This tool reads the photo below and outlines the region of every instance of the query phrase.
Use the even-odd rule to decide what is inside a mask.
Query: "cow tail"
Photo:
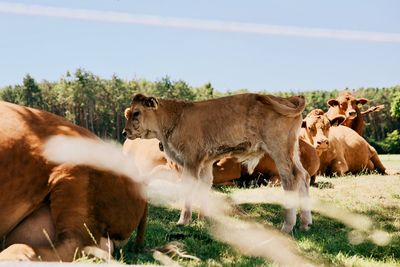
[[[306,102],[304,96],[293,96],[286,98],[278,97],[270,95],[258,95],[256,100],[261,102],[266,105],[269,105],[273,110],[282,115],[289,117],[296,117],[300,115],[303,111],[305,107]]]
[[[134,246],[135,251],[139,250],[143,244],[144,238],[145,233],[147,225],[148,209],[148,203],[146,201],[145,205],[145,208],[141,219],[140,220],[137,230]]]

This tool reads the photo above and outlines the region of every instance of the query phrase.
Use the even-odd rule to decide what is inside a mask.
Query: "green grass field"
[[[299,224],[295,227],[292,236],[296,243],[301,255],[317,265],[336,266],[400,266],[400,176],[396,174],[386,176],[378,175],[364,175],[333,178],[317,177],[317,181],[323,184],[333,185],[333,188],[325,187],[323,189],[311,188],[311,196],[321,199],[355,213],[366,215],[373,220],[374,227],[388,232],[392,240],[387,246],[379,246],[369,241],[365,241],[359,244],[350,244],[348,236],[352,229],[338,221],[313,212],[313,225],[309,231],[303,232],[299,230]],[[180,242],[185,253],[201,259],[197,260],[187,259],[178,255],[172,256],[175,261],[184,266],[269,266],[273,264],[263,259],[246,256],[227,245],[214,240],[207,230],[208,222],[194,219],[190,225],[178,228],[175,224],[179,215],[179,211],[161,207],[151,206],[149,212],[149,219],[144,250],[139,253],[130,252],[130,243],[114,255],[118,259],[130,264],[160,264],[153,257],[152,249],[174,241]],[[240,207],[245,214],[246,219],[255,221],[280,228],[283,219],[282,214],[283,209],[279,205],[261,204],[245,204]],[[382,155],[382,161],[391,173],[400,172],[400,155]],[[228,188],[218,189],[226,194],[243,189]],[[266,188],[266,194],[270,190],[282,190],[279,188]]]

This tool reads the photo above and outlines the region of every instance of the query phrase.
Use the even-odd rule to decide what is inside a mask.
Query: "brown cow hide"
[[[0,167],[4,170],[0,175],[1,190],[0,199],[2,206],[0,210],[0,237],[6,240],[8,235],[20,224],[41,208],[44,204],[48,203],[54,226],[54,244],[58,254],[56,254],[49,244],[41,240],[26,241],[32,245],[14,245],[2,252],[0,259],[26,259],[52,261],[72,261],[76,249],[80,250],[85,246],[89,246],[95,244],[87,229],[98,242],[102,236],[109,235],[111,239],[118,241],[126,240],[136,228],[140,228],[137,240],[139,244],[143,239],[143,232],[145,227],[147,203],[142,195],[141,185],[124,176],[117,175],[87,167],[64,164],[58,165],[48,162],[42,155],[42,146],[49,137],[55,135],[60,135],[96,138],[93,134],[53,114],[0,101]],[[35,244],[36,241],[40,242],[40,246]]]

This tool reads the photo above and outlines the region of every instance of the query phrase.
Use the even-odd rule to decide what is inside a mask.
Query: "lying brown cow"
[[[123,150],[125,154],[131,155],[133,160],[135,163],[138,170],[143,174],[149,174],[156,168],[162,166],[177,171],[177,177],[181,171],[181,168],[176,164],[167,159],[167,157],[162,148],[158,139],[138,139],[140,138],[134,140],[126,139],[123,145]],[[222,184],[224,183],[240,177],[241,171],[240,164],[235,161],[231,161],[230,158],[219,160],[218,164],[214,164],[213,171],[213,184]]]
[[[353,130],[347,127],[341,125],[334,127],[330,126],[339,124],[346,119],[343,115],[330,120],[322,110],[316,109],[309,113],[303,122],[303,126],[301,134],[302,138],[314,145],[320,158],[320,164],[319,173],[326,175],[343,175],[347,173],[358,173],[364,171],[377,171],[382,174],[385,174],[385,168],[382,164],[375,149],[371,146],[359,135]]]
[[[164,152],[160,151],[160,142],[156,139],[138,139],[134,140],[126,139],[123,145],[123,152],[132,156],[132,159],[139,171],[143,174],[147,174],[151,172],[155,167],[162,166],[170,167],[174,169],[172,164],[169,164]]]
[[[77,166],[68,164],[56,165],[49,162],[42,156],[42,146],[49,137],[55,135],[77,136],[81,137],[96,138],[93,134],[53,114],[0,101],[0,166],[2,170],[0,177],[1,191],[0,198],[0,236],[5,244],[10,245],[15,242],[21,242],[19,238],[14,239],[17,231],[24,231],[27,222],[30,229],[38,228],[37,223],[42,227],[46,228],[54,244],[57,254],[48,242],[35,239],[39,236],[26,237],[26,243],[32,245],[14,244],[0,254],[0,259],[6,260],[15,259],[23,259],[53,261],[72,261],[75,253],[83,248],[94,244],[91,234],[99,243],[100,237],[109,235],[111,239],[120,242],[129,238],[132,232],[138,227],[137,242],[141,244],[146,223],[147,202],[142,195],[141,185],[126,177],[103,171],[83,166]],[[50,215],[41,209],[47,206],[50,210]],[[29,221],[29,216],[39,216],[38,220],[33,218]]]
[[[338,115],[344,115],[346,119],[342,124],[352,129],[362,136],[365,126],[363,115],[370,113],[375,112],[382,110],[384,106],[382,105],[377,106],[369,108],[367,111],[361,112],[358,105],[363,105],[367,103],[369,99],[363,98],[355,98],[351,93],[347,91],[342,91],[336,99],[331,99],[327,102],[330,107],[327,113],[328,118],[331,119],[335,118]]]
[[[234,157],[226,157],[214,163],[213,168],[213,185],[232,184],[233,180],[243,177],[250,180],[256,180],[256,176],[261,175],[267,177],[270,182],[274,184],[279,183],[280,181],[279,173],[274,162],[270,156],[264,155],[260,160],[253,173],[250,178],[246,168]],[[123,146],[124,153],[132,155],[138,169],[143,173],[149,173],[155,168],[159,166],[163,166],[180,171],[180,168],[176,165],[167,160],[165,153],[160,150],[160,145],[158,139],[136,139],[134,140],[126,139]],[[315,183],[315,176],[319,166],[319,158],[314,147],[308,143],[299,139],[300,159],[303,166],[307,171],[311,177],[311,184]]]
[[[307,181],[311,184],[315,184],[315,177],[317,172],[319,168],[319,158],[315,149],[313,146],[301,139],[299,139],[300,157],[301,162],[303,166],[310,176],[312,181]],[[279,174],[278,170],[275,163],[271,157],[267,154],[265,154],[256,167],[252,175],[252,176],[257,175],[263,175],[269,178],[269,183],[274,184],[280,183],[281,180]],[[245,167],[242,171],[242,176],[249,175]],[[254,179],[254,177],[250,177],[250,179]]]
[[[284,98],[255,94],[244,94],[197,102],[187,102],[175,100],[159,99],[138,94],[134,96],[130,108],[126,111],[127,119],[124,133],[129,139],[144,138],[158,138],[169,158],[183,167],[183,177],[191,177],[198,179],[211,186],[212,180],[213,162],[229,156],[233,156],[246,163],[251,174],[265,153],[269,153],[277,165],[282,181],[283,189],[291,191],[299,191],[301,196],[307,198],[309,194],[308,175],[301,164],[299,159],[298,134],[301,123],[301,113],[304,109],[305,101],[303,97],[296,97]],[[289,208],[286,213],[283,230],[287,232],[291,231],[296,221],[296,212],[295,208]],[[191,204],[187,201],[177,224],[187,224],[191,218]],[[302,227],[306,229],[311,222],[311,215],[310,210],[302,211]]]
[[[222,159],[215,164],[213,169],[214,179],[214,184],[219,184],[226,183],[235,179],[241,178],[247,181],[256,181],[260,177],[267,177],[269,184],[279,184],[281,180],[279,174],[279,172],[273,159],[266,153],[260,160],[258,164],[255,168],[252,174],[249,174],[246,167],[241,165],[236,158],[230,157]],[[308,172],[311,178],[310,184],[314,184],[316,174],[319,168],[319,158],[314,147],[308,143],[300,139],[299,138],[300,158],[301,162],[306,171]]]

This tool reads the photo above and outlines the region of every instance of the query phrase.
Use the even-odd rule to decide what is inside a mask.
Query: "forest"
[[[22,84],[6,86],[0,89],[0,99],[17,104],[42,109],[64,117],[74,123],[88,129],[103,138],[116,140],[122,143],[123,139],[121,133],[125,123],[124,111],[129,105],[134,94],[138,93],[167,98],[172,98],[188,100],[203,100],[238,93],[251,92],[247,88],[235,91],[219,92],[214,89],[210,82],[198,87],[194,87],[181,80],[171,80],[168,76],[156,81],[150,81],[142,79],[124,80],[114,75],[109,79],[104,79],[84,69],[77,69],[72,75],[69,71],[56,82],[46,81],[37,82],[28,73],[23,79]],[[382,88],[366,88],[348,89],[358,97],[365,97],[370,101],[360,109],[365,110],[371,106],[384,104],[385,108],[379,112],[366,115],[366,126],[364,136],[377,150],[381,154],[400,154],[400,84],[392,87]],[[337,97],[340,91],[346,88],[341,88],[333,91],[320,90],[300,92],[273,92],[265,90],[258,93],[272,94],[281,96],[304,95],[308,103],[304,112],[303,116],[316,107],[327,111],[327,100]]]

